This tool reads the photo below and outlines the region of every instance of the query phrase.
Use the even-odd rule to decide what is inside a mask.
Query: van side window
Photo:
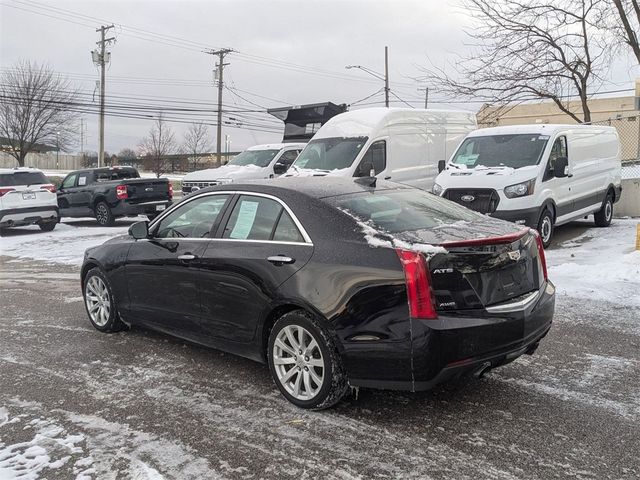
[[[545,181],[554,178],[554,167],[556,159],[562,157],[567,157],[568,159],[567,141],[565,136],[559,136],[555,141],[552,147],[547,166],[543,179]]]
[[[382,140],[373,143],[363,157],[358,168],[354,174],[354,176],[359,177],[368,176],[369,172],[365,165],[368,164],[373,166],[376,175],[381,172],[386,168],[386,141]]]

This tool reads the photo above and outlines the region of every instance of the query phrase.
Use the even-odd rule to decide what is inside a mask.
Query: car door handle
[[[196,258],[196,255],[191,254],[187,253],[188,254],[184,254],[177,256],[178,260],[184,261],[188,261],[192,260]]]
[[[275,256],[271,256],[267,257],[267,261],[277,265],[280,264],[291,264],[295,262],[295,259],[292,258],[287,256],[281,255],[277,255]]]

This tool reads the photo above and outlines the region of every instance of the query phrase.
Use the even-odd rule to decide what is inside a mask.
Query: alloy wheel
[[[85,300],[88,312],[93,322],[100,327],[104,327],[107,323],[109,319],[111,310],[111,299],[106,285],[102,279],[99,276],[95,275],[90,277],[85,286]]]
[[[322,386],[326,369],[322,353],[316,340],[309,331],[299,325],[287,325],[277,335],[273,348],[272,359],[278,380],[288,393],[298,400],[311,400],[318,394]]]
[[[96,218],[99,224],[106,224],[108,221],[108,214],[106,206],[102,204],[99,204],[96,209]]]

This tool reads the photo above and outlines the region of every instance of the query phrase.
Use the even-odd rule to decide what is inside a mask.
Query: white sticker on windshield
[[[243,200],[240,204],[240,210],[238,213],[238,217],[229,238],[235,238],[243,240],[248,237],[256,217],[256,213],[258,210],[258,202],[251,202],[247,200]]]
[[[254,223],[259,202],[249,201],[243,200],[241,203],[237,219],[234,227],[230,235],[230,238],[235,239],[246,239],[249,235]]]

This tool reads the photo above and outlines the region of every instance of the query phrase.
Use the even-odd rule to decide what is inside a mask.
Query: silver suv
[[[52,231],[59,220],[59,217],[55,186],[51,184],[42,171],[32,168],[0,169],[0,231],[9,227],[37,224],[44,231]]]

